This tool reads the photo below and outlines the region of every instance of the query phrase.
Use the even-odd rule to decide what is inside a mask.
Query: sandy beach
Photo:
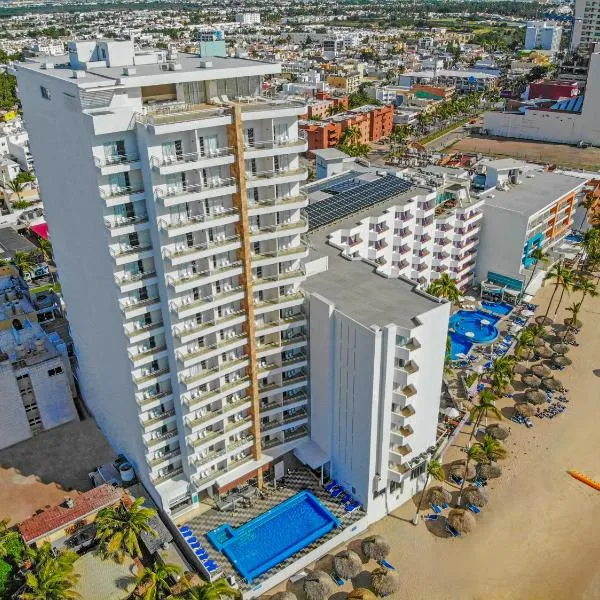
[[[575,468],[600,481],[600,298],[587,298],[580,318],[585,325],[578,337],[580,345],[568,353],[575,363],[556,375],[569,390],[570,405],[567,411],[553,420],[533,418],[534,428],[530,429],[507,420],[512,432],[505,444],[511,455],[502,462],[503,475],[489,484],[490,501],[477,518],[477,528],[469,535],[456,539],[441,537],[422,520],[416,528],[410,522],[415,512],[416,498],[374,525],[350,545],[354,547],[368,534],[377,533],[386,537],[392,548],[389,559],[402,576],[401,592],[388,597],[408,599],[600,599],[600,493],[570,477],[566,471]],[[455,446],[448,450],[444,463],[464,457],[460,449],[471,431],[467,429],[459,435]],[[537,312],[543,314],[552,290],[545,287],[534,300],[540,307]],[[499,408],[509,408],[514,402],[505,399],[499,402]],[[556,321],[561,323],[566,314],[561,310]],[[365,570],[371,571],[376,564],[365,564]],[[351,591],[348,584],[339,591]],[[453,492],[458,488],[445,483]]]

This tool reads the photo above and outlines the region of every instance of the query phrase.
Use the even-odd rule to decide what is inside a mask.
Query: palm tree
[[[446,335],[446,343],[444,363],[444,375],[451,375],[454,371],[452,367],[451,346],[451,339],[450,335]]]
[[[563,343],[566,338],[567,334],[570,330],[571,326],[575,327],[577,323],[579,314],[581,307],[581,302],[575,303],[565,308],[566,312],[570,313],[572,317],[569,317],[569,320],[564,322],[568,325],[567,326],[565,333],[563,337]]]
[[[469,439],[469,443],[474,436],[478,429],[482,418],[485,416],[487,425],[487,419],[490,412],[499,419],[502,419],[502,415],[498,408],[495,406],[496,396],[488,387],[479,393],[478,404],[471,409],[470,415],[470,419],[473,423],[473,428]]]
[[[460,506],[462,497],[463,490],[467,479],[468,469],[470,462],[473,460],[480,462],[484,459],[480,449],[477,445],[468,445],[465,450],[466,456],[465,475],[462,479],[461,485],[459,491],[457,502],[457,506]]]
[[[535,274],[537,269],[540,264],[544,264],[548,262],[548,258],[540,248],[537,248],[531,252],[529,256],[534,262],[532,271],[530,276],[522,292],[522,296],[524,296]]]
[[[100,553],[106,557],[110,557],[122,564],[125,554],[131,557],[140,556],[141,552],[139,544],[140,535],[144,532],[156,536],[157,534],[150,524],[150,520],[156,515],[156,510],[149,508],[143,507],[144,497],[138,497],[130,506],[126,506],[122,503],[115,507],[109,507],[99,511],[96,519],[97,529],[96,536],[100,543]]]
[[[39,251],[40,251],[43,257],[44,261],[51,262],[53,258],[53,250],[52,245],[50,241],[44,238],[40,238],[38,242]]]
[[[436,460],[431,460],[427,465],[426,469],[427,477],[425,483],[419,502],[416,513],[413,519],[413,524],[417,526],[419,518],[419,514],[430,478],[442,482],[445,478],[445,473],[442,464]]]
[[[587,219],[588,215],[590,209],[594,207],[597,201],[592,194],[588,194],[578,205],[586,209],[582,220],[580,224],[579,230],[581,231],[584,224]]]
[[[495,394],[501,395],[508,385],[512,383],[514,375],[514,368],[516,360],[514,356],[506,356],[495,359],[493,362],[489,373],[489,377],[491,381],[491,386]]]
[[[9,519],[0,520],[0,559],[6,558],[11,552],[11,548],[20,543],[21,538],[18,532],[8,527]]]
[[[442,273],[440,277],[431,282],[427,289],[428,293],[436,297],[446,299],[454,303],[458,303],[461,297],[461,293],[456,283],[456,280],[452,278],[446,273]]]
[[[544,316],[544,321],[548,316],[549,312],[556,293],[558,289],[563,283],[563,279],[568,269],[562,266],[560,262],[557,262],[552,268],[545,276],[544,281],[554,282],[554,289],[549,302],[546,312]]]
[[[233,600],[241,600],[242,596],[241,592],[237,589],[231,588],[224,577],[214,582],[199,586],[189,588],[175,598],[178,600],[220,600],[224,597]]]
[[[525,349],[530,349],[534,347],[536,339],[534,333],[529,329],[523,329],[520,334],[515,348],[515,356],[521,359],[522,353]]]
[[[481,451],[481,458],[484,458],[486,462],[495,462],[506,457],[508,453],[506,449],[502,443],[491,436],[486,434],[483,438],[481,442],[476,442],[474,445]]]
[[[25,188],[24,183],[15,178],[14,180],[0,183],[0,186],[4,189],[5,199],[8,207],[8,198],[14,194],[16,194],[19,201],[21,200],[21,195]]]
[[[55,558],[49,543],[45,543],[39,550],[33,550],[34,566],[25,576],[25,591],[19,596],[24,600],[68,600],[79,598],[79,594],[72,589],[80,577],[74,571],[74,563],[79,557],[75,552],[69,551],[60,552]]]
[[[356,146],[361,143],[361,138],[360,129],[356,126],[350,126],[345,129],[340,138],[339,144],[345,146]]]
[[[570,293],[572,287],[575,282],[575,276],[573,271],[566,268],[563,274],[561,283],[560,283],[562,290],[554,313],[553,320],[556,320],[556,317],[564,296],[565,292]]]
[[[579,304],[582,305],[587,295],[594,297],[598,296],[597,285],[595,284],[589,279],[582,277],[577,279],[573,286],[573,290],[582,292],[582,296]]]
[[[36,254],[34,251],[27,252],[23,251],[16,251],[13,261],[16,266],[22,274],[27,273],[32,273],[35,269],[37,265]]]
[[[183,571],[179,566],[172,564],[155,563],[152,568],[145,567],[136,577],[136,595],[145,600],[159,600],[169,596],[173,579]]]

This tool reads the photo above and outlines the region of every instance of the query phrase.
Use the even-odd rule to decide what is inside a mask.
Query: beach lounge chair
[[[469,510],[474,513],[478,515],[481,511],[478,507],[470,503],[466,505],[468,509]]]
[[[388,562],[384,559],[382,559],[378,561],[378,564],[383,567],[390,570],[396,570],[395,567]]]
[[[436,514],[429,514],[424,516],[424,520],[429,521],[434,521],[438,519],[440,515]]]
[[[350,513],[359,508],[360,507],[360,503],[357,501],[355,500],[353,501],[345,507],[346,512]]]
[[[459,537],[460,535],[460,533],[453,527],[448,523],[446,523],[446,531],[453,537]]]
[[[352,498],[351,494],[350,494],[346,492],[343,497],[339,499],[339,500],[341,504],[345,504],[349,502]]]
[[[203,548],[199,542],[195,542],[191,544],[189,544],[192,549],[195,550],[199,550]]]
[[[431,507],[437,515],[441,513],[441,509],[437,504],[433,504],[432,502]]]
[[[330,494],[333,498],[337,498],[344,492],[343,488],[339,487],[332,492],[330,492]]]
[[[186,542],[190,545],[195,543],[199,541],[198,540],[195,536],[191,536],[191,537],[186,538]]]
[[[333,579],[338,586],[343,586],[345,583],[345,581],[341,578],[334,572],[331,572],[330,575],[332,579]]]
[[[452,474],[451,477],[452,481],[458,485],[462,485],[463,479],[460,477],[454,474]]]
[[[181,532],[182,534],[187,532],[191,532],[191,531],[190,527],[186,525],[183,525],[179,527],[180,534]]]
[[[213,562],[208,562],[210,563],[204,563],[204,566],[209,573],[213,572],[219,569],[217,564]]]
[[[445,502],[444,501],[441,505],[442,510],[450,508],[449,507],[449,505]]]
[[[329,482],[324,488],[327,492],[330,492],[335,488],[339,486],[338,482],[335,480],[333,480]]]

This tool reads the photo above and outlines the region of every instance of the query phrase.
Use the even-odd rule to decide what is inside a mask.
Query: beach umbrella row
[[[400,587],[400,574],[396,571],[381,567],[377,567],[371,574],[371,584],[376,594],[381,597],[392,594],[398,591]]]
[[[524,417],[532,417],[535,413],[535,409],[531,405],[526,402],[523,402],[515,404],[514,409],[516,413]]]
[[[525,397],[528,402],[535,405],[540,405],[547,401],[546,394],[539,390],[529,390],[525,393]]]
[[[351,550],[344,550],[334,556],[333,562],[334,568],[339,577],[343,579],[353,579],[362,571],[362,562],[358,554]]]
[[[483,463],[477,465],[477,472],[478,476],[487,479],[492,479],[500,477],[502,471],[500,467],[497,463],[491,462],[493,463]]]
[[[493,424],[489,425],[486,429],[486,433],[495,439],[500,440],[504,440],[509,436],[509,432],[508,428],[504,425],[497,423],[499,424]]]
[[[515,365],[513,370],[516,374],[523,375],[527,374],[529,372],[529,368],[525,365],[524,364],[520,362]]]
[[[469,511],[462,509],[452,509],[448,516],[448,521],[452,527],[462,534],[466,534],[472,531],[475,527],[476,523],[474,515]]]
[[[563,387],[562,383],[557,379],[553,377],[549,377],[542,380],[542,386],[546,389],[552,391],[558,390],[559,389]]]
[[[559,355],[563,355],[567,354],[570,350],[571,349],[569,345],[561,343],[559,343],[551,346],[552,351],[557,354]]]
[[[428,498],[429,504],[435,504],[439,505],[445,503],[449,503],[451,500],[451,493],[447,490],[439,486],[435,486],[429,489]]]
[[[568,366],[572,364],[572,360],[569,358],[565,356],[558,355],[558,356],[553,357],[552,362],[556,365],[561,366],[559,367],[564,367]]]
[[[390,544],[381,536],[375,535],[367,538],[362,542],[361,547],[363,553],[367,559],[378,561],[386,558],[390,551]]]
[[[553,353],[551,349],[545,346],[544,347],[536,348],[535,352],[539,357],[544,358],[549,358],[553,356]]]
[[[522,380],[524,384],[531,388],[536,388],[540,386],[542,381],[541,378],[538,377],[532,374],[533,375],[526,375],[522,377]]]
[[[546,366],[545,365],[540,363],[535,365],[531,368],[531,370],[535,376],[540,378],[549,377],[552,375],[552,371]]]
[[[335,592],[335,586],[333,580],[329,574],[320,570],[315,570],[304,577],[303,589],[307,600],[325,600]]]
[[[466,461],[462,460],[458,460],[450,464],[449,469],[449,475],[463,479],[472,479],[475,475],[475,469],[473,464],[469,463],[467,468]]]
[[[468,488],[463,491],[463,498],[466,504],[472,504],[478,507],[484,507],[488,502],[489,497],[487,492],[485,489],[472,486]]]

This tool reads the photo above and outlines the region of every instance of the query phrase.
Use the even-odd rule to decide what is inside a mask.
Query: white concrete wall
[[[10,361],[3,361],[0,365],[0,412],[1,416],[0,421],[0,449],[7,447],[31,437],[31,432],[21,396],[17,383],[12,365]]]

